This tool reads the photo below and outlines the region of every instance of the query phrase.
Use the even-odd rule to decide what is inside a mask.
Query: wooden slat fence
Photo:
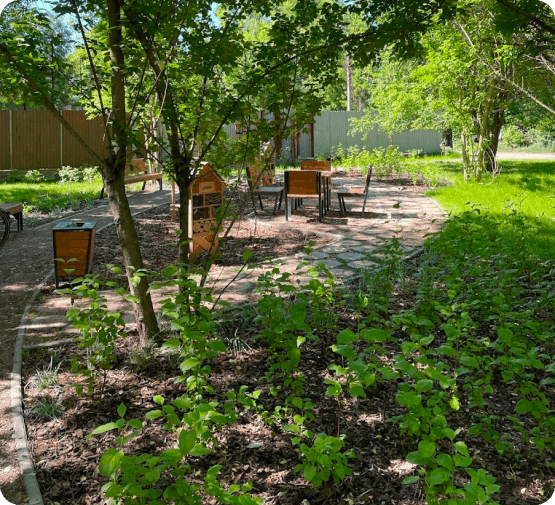
[[[9,111],[0,111],[0,170],[11,170],[59,169],[64,166],[98,165],[98,160],[88,152],[58,120],[49,110],[11,110]],[[85,111],[69,111],[62,111],[63,116],[82,137],[89,146],[103,158],[107,155],[107,142],[105,138],[102,119],[87,120]]]

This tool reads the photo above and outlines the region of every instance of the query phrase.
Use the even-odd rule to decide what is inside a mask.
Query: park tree
[[[128,145],[132,144],[126,109],[125,59],[122,47],[122,31],[120,5],[117,0],[107,0],[105,4],[98,5],[97,16],[104,16],[107,29],[109,58],[111,75],[108,82],[101,82],[95,74],[92,88],[97,94],[102,104],[102,86],[110,90],[111,108],[102,107],[106,137],[108,141],[108,154],[98,153],[91,148],[64,118],[48,84],[43,78],[41,50],[49,33],[50,23],[34,9],[26,11],[19,21],[20,25],[0,34],[0,67],[7,69],[19,78],[21,100],[45,107],[52,112],[65,127],[99,163],[125,264],[139,333],[143,340],[148,335],[154,337],[159,333],[157,320],[148,290],[147,277],[141,273],[144,268],[138,240],[125,190],[124,178],[127,159]],[[62,79],[65,74],[59,65],[57,77]],[[86,44],[86,34],[82,32]]]
[[[3,38],[12,37],[17,38],[21,48],[27,47],[33,52],[37,71],[35,77],[41,86],[50,90],[50,97],[54,104],[59,107],[68,104],[71,100],[71,91],[66,79],[59,79],[60,72],[69,72],[66,59],[71,49],[71,29],[61,20],[57,19],[50,13],[34,8],[28,0],[20,0],[7,5],[0,16],[0,32]],[[26,108],[35,105],[32,99],[28,101],[30,97],[26,95],[24,79],[17,71],[13,65],[4,65],[0,74],[0,107],[4,108],[16,106]]]
[[[495,163],[499,134],[504,123],[506,110],[518,95],[507,83],[508,78],[518,79],[526,71],[526,67],[509,53],[516,40],[511,34],[502,34],[495,29],[491,12],[486,2],[478,1],[462,5],[457,15],[427,31],[420,40],[421,53],[409,58],[399,58],[399,54],[391,47],[383,53],[375,75],[372,96],[373,109],[363,118],[354,124],[355,129],[366,133],[377,122],[388,132],[425,128],[442,129],[453,128],[459,133],[466,179],[471,172],[478,181],[483,170],[492,170]]]
[[[94,152],[64,118],[50,88],[40,75],[43,61],[40,50],[50,23],[43,17],[33,25],[36,10],[27,11],[19,26],[0,34],[0,66],[14,75],[24,101],[48,108],[98,162],[118,234],[141,334],[154,336],[159,332],[146,277],[142,274],[143,262],[125,191],[124,178],[126,166],[134,149],[139,147],[134,127],[144,120],[145,103],[158,109],[168,132],[167,143],[159,142],[168,153],[167,166],[181,191],[180,228],[187,237],[188,188],[204,159],[215,160],[216,167],[236,161],[238,152],[248,160],[287,118],[292,129],[300,128],[317,113],[322,102],[323,89],[329,80],[339,49],[346,47],[354,59],[369,60],[386,44],[394,44],[399,50],[414,48],[420,33],[451,12],[448,2],[439,1],[423,5],[415,0],[399,6],[385,1],[342,3],[338,2],[294,1],[284,10],[279,0],[207,1],[155,1],[91,0],[80,3],[73,0],[58,0],[53,4],[55,13],[72,15],[89,68],[86,73],[74,74],[73,87],[82,105],[89,104],[103,119],[109,146],[107,154]],[[251,122],[250,135],[236,146],[224,143],[224,124]],[[243,22],[251,14],[270,21],[264,40],[253,40],[245,35]],[[343,21],[347,13],[360,16],[367,28],[360,33],[345,34]],[[179,259],[186,260],[189,250],[187,244],[181,243]],[[60,79],[67,76],[59,65]],[[261,111],[271,113],[271,121]]]

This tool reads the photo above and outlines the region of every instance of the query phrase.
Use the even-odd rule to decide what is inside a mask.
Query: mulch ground
[[[401,434],[396,424],[386,420],[404,412],[395,399],[397,386],[389,383],[372,391],[368,398],[353,401],[345,397],[340,407],[335,399],[326,397],[324,380],[331,377],[327,366],[338,358],[330,349],[331,335],[324,335],[318,343],[308,342],[304,345],[301,366],[305,393],[314,403],[313,413],[316,419],[310,427],[316,433],[345,434],[345,447],[354,451],[355,457],[348,462],[353,474],[336,487],[327,486],[314,490],[294,469],[299,459],[291,443],[292,435],[283,431],[278,418],[273,425],[263,423],[255,410],[238,410],[238,421],[217,432],[218,450],[215,454],[192,459],[194,470],[204,471],[216,464],[223,465],[219,477],[223,486],[253,482],[252,494],[262,497],[266,505],[368,504],[423,505],[426,501],[421,484],[402,485],[402,480],[417,468],[403,459],[416,448],[415,441]],[[173,381],[180,373],[178,359],[169,352],[150,350],[137,352],[137,337],[131,333],[115,348],[116,364],[107,373],[101,397],[94,401],[78,397],[72,385],[77,379],[70,371],[72,358],[83,352],[73,345],[47,350],[27,351],[24,358],[25,411],[30,447],[45,504],[106,504],[100,489],[107,480],[96,471],[102,453],[115,445],[113,432],[87,438],[96,426],[118,419],[117,408],[122,402],[127,408],[126,418],[142,419],[146,411],[157,408],[152,396],[162,394],[168,402],[184,394],[184,386]],[[218,323],[229,351],[212,360],[210,381],[216,392],[206,399],[225,402],[224,392],[247,385],[248,391],[261,390],[260,402],[271,415],[277,405],[285,405],[285,394],[270,395],[264,377],[268,369],[268,350],[261,340],[254,338],[258,329],[229,315]],[[502,505],[542,503],[548,499],[538,491],[545,487],[544,462],[527,457],[527,448],[514,446],[517,452],[522,450],[523,458],[507,468],[505,460],[487,446],[474,456],[477,464],[494,474],[502,490],[495,497]],[[286,233],[241,222],[222,244],[220,264],[241,265],[244,248],[252,247],[255,259],[285,256],[303,250],[309,240],[324,244],[328,239],[292,231]],[[170,221],[168,208],[162,207],[143,214],[136,220],[147,269],[159,270],[177,259],[175,225]],[[160,420],[149,421],[148,429],[126,446],[126,452],[152,453],[171,447],[176,438],[163,428]],[[99,233],[95,257],[95,271],[108,276],[102,265],[121,263],[114,231],[108,229]],[[336,308],[340,328],[357,329],[357,316],[342,308]],[[58,371],[56,382],[41,390],[36,386],[53,369]],[[505,405],[496,406],[499,412],[514,412],[509,396]],[[199,477],[190,475],[192,482]]]

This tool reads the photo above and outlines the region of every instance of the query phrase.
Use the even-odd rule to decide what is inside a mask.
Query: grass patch
[[[98,177],[92,181],[82,182],[68,182],[64,183],[57,181],[43,181],[35,183],[23,182],[0,182],[0,201],[7,202],[24,202],[24,213],[36,211],[46,213],[58,212],[70,208],[79,209],[83,203],[91,202],[99,197],[102,186],[102,180]]]
[[[506,213],[516,209],[526,217],[539,218],[543,215],[549,219],[555,218],[555,162],[551,161],[501,161],[500,165],[502,169],[500,175],[493,181],[490,174],[483,174],[483,180],[479,183],[474,181],[464,182],[462,172],[462,163],[443,163],[440,168],[442,177],[450,181],[453,185],[435,188],[426,194],[437,200],[447,211],[458,214],[468,209],[468,202],[482,206],[493,213]]]

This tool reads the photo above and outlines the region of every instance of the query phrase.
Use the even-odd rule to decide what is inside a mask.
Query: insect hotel
[[[190,253],[195,259],[204,249],[213,253],[217,249],[218,243],[217,233],[221,230],[221,223],[217,223],[217,211],[224,203],[223,193],[226,186],[222,179],[211,164],[204,162],[196,178],[191,182],[189,200],[189,225]],[[175,194],[172,193],[172,208],[175,208]]]

